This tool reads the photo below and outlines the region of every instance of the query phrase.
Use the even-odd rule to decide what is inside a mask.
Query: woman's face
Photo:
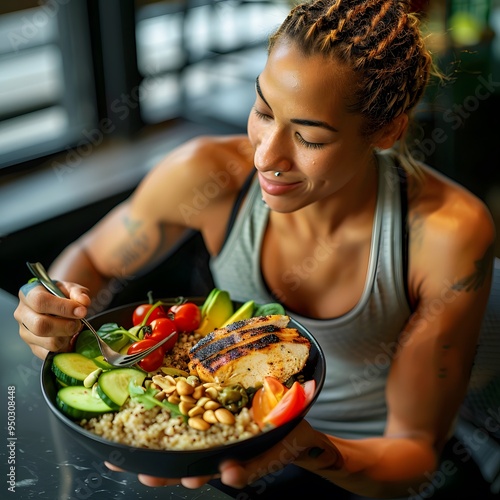
[[[264,199],[271,208],[278,211],[289,212],[340,193],[356,192],[356,185],[373,164],[373,151],[369,141],[360,134],[363,119],[360,115],[347,112],[347,98],[354,83],[352,75],[344,65],[325,59],[322,55],[304,56],[293,44],[279,43],[271,50],[266,66],[256,81],[256,100],[248,121],[249,137],[255,151],[254,162],[258,172]],[[274,176],[275,171],[281,172],[279,177]]]

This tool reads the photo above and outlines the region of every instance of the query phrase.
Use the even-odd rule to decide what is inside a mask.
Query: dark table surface
[[[99,499],[198,499],[229,500],[234,497],[239,500],[281,498],[289,492],[295,495],[315,491],[315,498],[331,498],[333,486],[318,477],[292,466],[244,490],[232,490],[215,481],[199,489],[192,490],[179,486],[152,488],[142,485],[134,474],[110,472],[100,460],[71,440],[61,427],[61,423],[51,412],[43,398],[40,386],[41,360],[34,356],[29,348],[19,337],[17,323],[13,316],[18,298],[0,289],[0,335],[4,342],[0,349],[0,367],[2,410],[1,419],[4,445],[0,446],[3,484],[0,488],[0,498],[52,500]],[[340,498],[337,490],[335,498]]]

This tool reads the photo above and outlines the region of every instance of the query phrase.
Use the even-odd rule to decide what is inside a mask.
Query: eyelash
[[[300,134],[296,133],[296,136],[299,142],[299,143],[308,148],[315,149],[320,149],[325,145],[322,143],[312,143],[304,140]]]
[[[299,133],[296,133],[296,136],[300,144],[308,148],[313,149],[320,149],[325,145],[322,143],[312,143],[305,140],[302,137]],[[255,114],[258,118],[264,120],[268,120],[272,118],[270,116],[259,111],[255,108],[253,108],[253,110]]]

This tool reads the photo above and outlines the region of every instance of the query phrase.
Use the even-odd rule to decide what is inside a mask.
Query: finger
[[[41,337],[33,334],[23,325],[21,325],[19,331],[20,336],[23,341],[29,345],[33,353],[38,357],[44,360],[48,352],[61,352],[70,350],[72,339],[72,337]]]
[[[152,487],[171,486],[181,484],[181,479],[177,478],[161,478],[142,474],[138,474],[138,479],[141,483],[147,486]]]
[[[116,472],[126,472],[125,470],[109,462],[105,461],[104,460],[104,465],[109,469]]]
[[[34,278],[32,279],[31,279],[25,284],[20,288],[20,291],[26,298],[30,292],[31,291],[36,287],[38,286],[42,286],[39,281],[38,279]]]
[[[74,283],[64,282],[58,282],[60,287],[67,296],[70,299],[77,302],[86,309],[91,305],[90,292],[88,288],[78,285]],[[85,315],[87,312],[85,310]]]
[[[325,435],[314,430],[307,422],[303,421],[287,436],[283,440],[266,452],[252,460],[242,463],[231,460],[222,463],[220,469],[222,483],[235,488],[242,488],[264,476],[278,471],[293,462],[303,466],[312,471],[332,467],[340,467],[340,455],[336,449],[329,441]]]
[[[191,489],[196,489],[201,487],[207,483],[209,481],[215,478],[214,476],[201,476],[197,477],[186,477],[181,479],[181,484],[185,487]]]
[[[60,286],[64,292],[73,297],[77,297],[82,302],[69,298],[62,298],[54,296],[43,287],[32,282],[22,286],[19,292],[20,302],[24,304],[32,310],[40,314],[51,315],[61,318],[79,319],[84,317],[87,313],[88,306],[90,305],[90,297],[85,293],[86,289],[77,285]]]
[[[35,337],[49,338],[50,337],[60,337],[66,340],[62,342],[68,342],[70,338],[80,331],[82,325],[80,320],[76,319],[67,319],[45,314],[39,314],[25,305],[20,303],[13,314],[15,318],[21,326],[20,331],[20,335],[26,342],[35,341]]]

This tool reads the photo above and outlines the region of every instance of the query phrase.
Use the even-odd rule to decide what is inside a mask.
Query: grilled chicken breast
[[[240,383],[245,388],[254,387],[263,381],[265,376],[273,376],[284,382],[293,375],[302,371],[309,356],[310,346],[309,340],[301,336],[296,328],[287,328],[289,317],[284,315],[269,315],[240,321],[223,328],[215,330],[202,339],[191,349],[189,354],[190,360],[189,367],[191,374],[196,375],[204,382],[215,382],[225,385]]]

